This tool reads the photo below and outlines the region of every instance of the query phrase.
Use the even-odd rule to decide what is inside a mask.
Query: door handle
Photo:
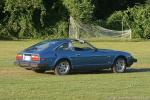
[[[80,54],[76,54],[76,56],[80,56]]]

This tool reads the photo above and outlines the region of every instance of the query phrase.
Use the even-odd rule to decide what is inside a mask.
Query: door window
[[[92,48],[88,43],[84,42],[74,41],[72,41],[72,45],[74,50],[77,51],[86,51],[93,50],[93,46]]]

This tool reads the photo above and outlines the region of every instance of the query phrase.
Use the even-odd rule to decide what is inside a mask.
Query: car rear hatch
[[[16,64],[20,65],[22,67],[26,67],[30,68],[31,66],[32,63],[32,67],[35,63],[36,65],[37,66],[40,62],[40,58],[39,54],[23,53],[19,54],[16,56]],[[18,56],[18,57],[17,58],[17,56]]]

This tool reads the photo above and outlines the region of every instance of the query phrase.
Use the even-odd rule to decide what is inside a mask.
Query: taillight
[[[17,54],[16,56],[16,60],[22,60],[23,57],[22,54]]]
[[[40,59],[39,55],[32,55],[31,58],[32,56],[32,61],[39,61]]]

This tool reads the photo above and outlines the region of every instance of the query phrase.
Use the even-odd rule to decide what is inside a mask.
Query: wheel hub
[[[118,59],[116,63],[116,70],[120,72],[121,72],[125,69],[126,63],[124,59]]]
[[[68,69],[69,71],[70,66],[68,62],[61,62],[58,67],[60,73],[63,73],[61,74],[67,73]]]

